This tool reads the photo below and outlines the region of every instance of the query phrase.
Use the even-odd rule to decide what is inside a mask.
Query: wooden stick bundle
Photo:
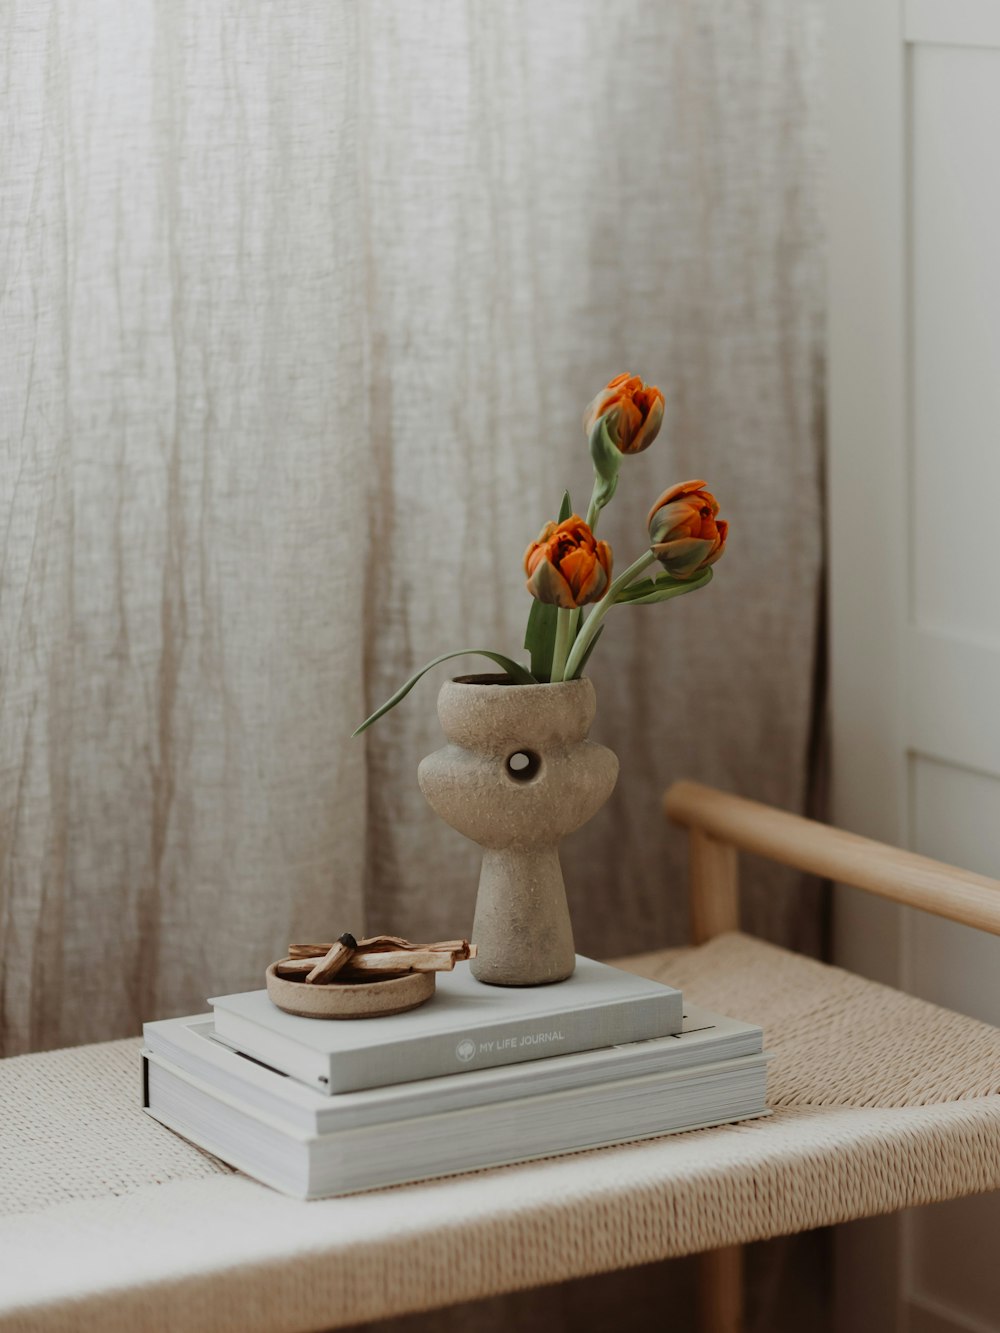
[[[288,957],[276,965],[277,975],[309,984],[323,984],[336,980],[376,979],[408,972],[452,971],[457,961],[476,957],[476,947],[463,939],[416,945],[398,936],[380,935],[356,940],[354,936],[346,933],[332,943],[290,944]]]

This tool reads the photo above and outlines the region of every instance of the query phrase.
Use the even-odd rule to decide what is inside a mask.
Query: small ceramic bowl
[[[309,984],[280,977],[277,973],[277,963],[272,963],[266,971],[266,987],[269,998],[279,1009],[297,1016],[322,1019],[349,1019],[372,1018],[404,1012],[426,1002],[435,993],[436,977],[435,972],[415,972],[369,981],[333,981],[323,984]]]

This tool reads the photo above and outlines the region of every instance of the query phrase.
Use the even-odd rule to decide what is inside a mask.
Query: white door
[[[1000,878],[1000,0],[830,0],[830,503],[834,820],[850,828]],[[914,1211],[903,1218],[841,1228],[838,1238],[838,1328],[856,1333],[1000,1333],[1000,1195]],[[868,901],[842,888],[837,898],[836,947],[839,962],[1000,1026],[1000,940]]]

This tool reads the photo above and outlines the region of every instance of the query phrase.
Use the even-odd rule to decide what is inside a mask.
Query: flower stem
[[[618,593],[647,568],[656,561],[656,556],[648,549],[613,582],[604,597],[596,604],[575,641],[566,663],[562,679],[572,680],[579,670],[583,659],[604,618],[615,603]]]
[[[592,493],[587,512],[586,521],[593,532],[596,527],[597,520],[601,510],[601,506],[599,502],[599,495],[601,487],[601,479],[596,475],[592,491]]]
[[[601,511],[602,507],[599,501],[602,485],[600,477],[596,474],[586,516],[586,521],[592,532],[596,531],[597,521]],[[581,609],[577,608],[571,611],[569,643],[571,647],[575,642],[581,617]]]
[[[557,612],[557,624],[550,678],[551,683],[563,682],[565,676],[565,669],[572,636],[573,618],[578,612],[560,607]]]

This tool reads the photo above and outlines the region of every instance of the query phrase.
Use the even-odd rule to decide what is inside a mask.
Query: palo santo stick
[[[469,946],[467,940],[452,940],[421,944],[410,942],[398,937],[382,935],[365,938],[358,941],[358,949],[367,952],[402,949],[421,952],[430,951],[451,953],[461,958],[465,957]]]
[[[414,945],[400,937],[386,936],[377,936],[358,940],[356,945],[358,949],[367,951],[380,950],[420,949],[436,947],[429,945]],[[324,956],[329,950],[335,947],[335,943],[297,944],[289,944],[288,956],[293,959]]]
[[[366,952],[408,950],[443,952],[453,953],[457,959],[464,959],[475,955],[469,952],[470,946],[467,940],[453,940],[424,944],[415,944],[395,936],[375,936],[357,940],[357,948]],[[293,943],[288,947],[288,958],[293,959],[318,958],[323,956],[333,947],[332,943],[301,944]]]
[[[456,960],[452,954],[430,950],[407,950],[394,952],[356,953],[350,960],[351,972],[378,973],[382,972],[429,971],[453,970]]]
[[[329,980],[339,972],[355,955],[358,943],[352,935],[345,933],[330,948],[308,973],[305,979],[307,984],[321,983]]]
[[[306,974],[312,970],[315,965],[315,957],[297,959],[285,959],[275,964],[277,975],[292,978],[304,978]]]

